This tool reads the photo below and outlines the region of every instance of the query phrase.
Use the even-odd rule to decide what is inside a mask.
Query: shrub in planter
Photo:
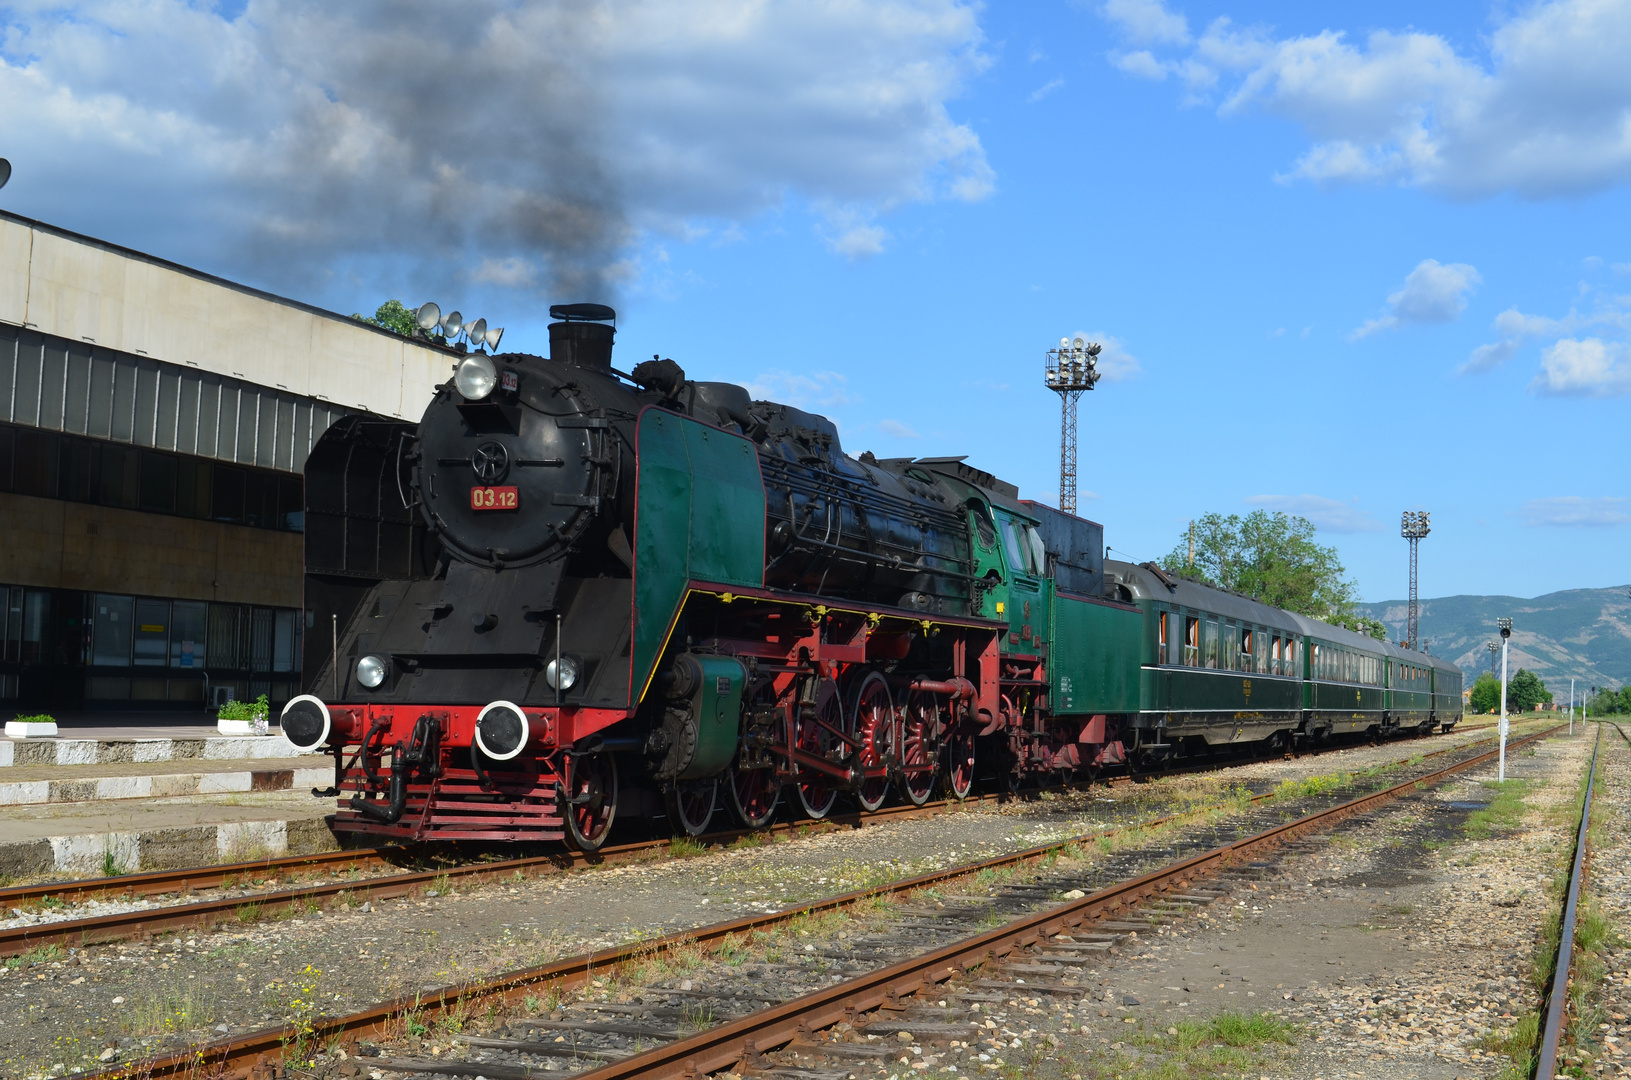
[[[5,735],[12,738],[53,737],[58,734],[58,727],[53,717],[47,714],[38,714],[29,716],[19,716],[5,724]]]
[[[255,701],[230,701],[218,710],[218,730],[227,734],[264,735],[268,733],[270,708],[268,697],[262,693]]]

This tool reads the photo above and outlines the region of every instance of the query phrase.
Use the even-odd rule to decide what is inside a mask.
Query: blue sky
[[[599,298],[619,307],[622,365],[661,352],[699,378],[731,379],[835,418],[850,453],[967,456],[1037,498],[1056,497],[1058,404],[1041,383],[1042,351],[1066,333],[1103,341],[1106,378],[1081,404],[1081,512],[1103,522],[1115,551],[1144,560],[1167,552],[1192,516],[1265,507],[1305,513],[1340,551],[1365,600],[1401,597],[1407,572],[1400,511],[1431,510],[1434,530],[1421,549],[1423,594],[1539,592],[1626,582],[1631,248],[1626,233],[1631,4],[1576,0],[1537,4],[1017,3],[972,7],[949,0],[763,5],[736,3],[410,4],[105,2],[0,5],[0,151],[17,170],[0,206],[346,312],[425,298],[508,327],[505,347],[544,352],[547,302]]]

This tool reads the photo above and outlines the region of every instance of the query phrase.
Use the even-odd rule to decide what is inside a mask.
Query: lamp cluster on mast
[[[1059,347],[1047,350],[1045,357],[1045,383],[1049,389],[1060,394],[1062,406],[1059,509],[1073,515],[1076,511],[1077,420],[1077,404],[1082,393],[1092,389],[1101,376],[1096,367],[1096,360],[1101,351],[1101,344],[1087,342],[1082,336],[1061,339]]]

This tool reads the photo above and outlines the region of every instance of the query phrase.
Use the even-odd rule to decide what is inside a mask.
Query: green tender
[[[1053,631],[1050,671],[1055,713],[1061,714],[1135,714],[1139,712],[1140,647],[1143,622],[1142,613],[1061,593],[1054,598]]]
[[[635,596],[631,705],[642,699],[691,581],[756,588],[763,585],[765,498],[757,453],[751,441],[659,409],[646,409],[637,423],[637,492],[634,583]]]

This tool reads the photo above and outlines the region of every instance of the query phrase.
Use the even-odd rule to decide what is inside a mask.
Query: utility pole
[[[1076,510],[1077,432],[1077,406],[1081,394],[1093,389],[1100,376],[1096,369],[1096,359],[1102,349],[1098,343],[1089,343],[1080,336],[1073,338],[1061,338],[1059,347],[1045,353],[1045,384],[1061,396],[1061,433],[1059,509],[1074,516]]]
[[[1409,543],[1409,594],[1406,641],[1405,646],[1413,650],[1418,649],[1418,549],[1419,541],[1430,533],[1429,513],[1425,511],[1404,511],[1401,522],[1401,534]]]
[[[1507,688],[1508,654],[1507,645],[1512,631],[1512,620],[1508,617],[1498,618],[1498,626],[1501,637],[1501,675],[1500,714],[1498,729],[1500,749],[1499,758],[1498,781],[1503,783],[1505,778],[1506,746],[1509,729],[1509,722],[1507,714]]]

